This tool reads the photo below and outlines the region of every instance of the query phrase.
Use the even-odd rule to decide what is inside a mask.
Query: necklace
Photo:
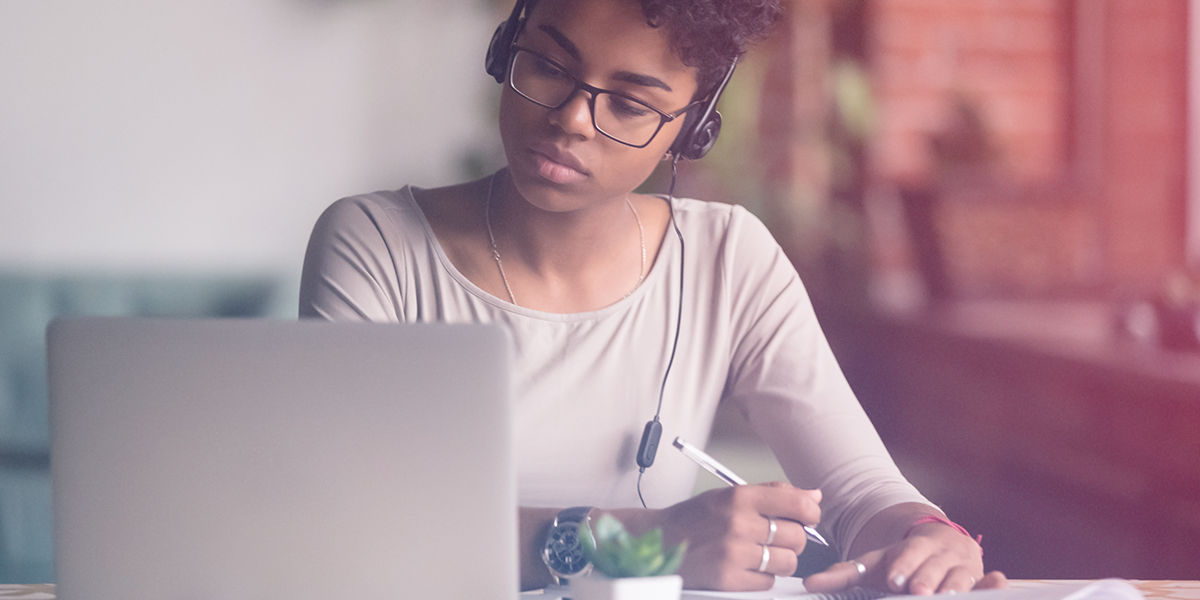
[[[518,304],[506,276],[494,237],[490,219],[490,207],[493,196],[495,182],[498,172],[490,178],[487,198],[485,204],[485,221],[491,247],[492,253],[511,303],[515,305]],[[639,214],[627,195],[626,204],[632,212],[638,227],[641,256],[641,263],[638,280],[634,287],[627,292],[622,298],[626,298],[639,288],[644,281],[646,268],[646,250],[644,230]]]

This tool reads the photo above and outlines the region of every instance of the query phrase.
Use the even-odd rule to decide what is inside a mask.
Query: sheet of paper
[[[684,590],[682,600],[715,600],[719,599],[742,600],[787,600],[792,599],[815,600],[874,600],[887,595],[881,592],[859,588],[831,594],[818,594],[810,593],[805,589],[802,578],[790,577],[776,577],[775,585],[769,590],[754,592],[721,592],[690,590]]]
[[[1105,579],[1097,581],[1076,581],[1029,586],[1014,587],[1003,590],[986,590],[971,592],[965,595],[971,600],[1144,600],[1141,592],[1128,581],[1117,579]],[[685,590],[682,600],[873,600],[887,596],[889,600],[929,600],[929,597],[908,596],[904,595],[888,596],[880,592],[858,588],[844,592],[825,594],[810,593],[804,588],[802,579],[789,577],[777,577],[775,586],[771,590],[758,592],[718,592]]]
[[[1121,579],[1105,579],[1096,581],[1084,580],[1038,583],[1034,585],[1015,585],[1009,589],[976,591],[955,596],[963,600],[1144,600],[1144,596],[1132,583]],[[843,592],[824,594],[809,593],[804,587],[802,579],[790,577],[777,577],[774,587],[768,591],[745,592],[721,592],[694,590],[684,590],[681,600],[874,600],[885,597],[889,600],[931,600],[926,596],[915,596],[903,595],[889,596],[881,592],[859,588]],[[566,588],[552,587],[538,592],[522,594],[522,598],[533,595],[539,600],[548,600],[570,596]]]

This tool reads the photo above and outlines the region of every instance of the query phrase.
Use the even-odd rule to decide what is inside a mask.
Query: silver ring
[[[775,538],[777,531],[777,524],[775,520],[771,517],[767,517],[769,525],[769,531],[767,540],[765,545],[771,545]]]
[[[865,576],[867,570],[865,566],[861,563],[855,560],[851,560],[850,563],[854,566],[857,571],[859,578]]]
[[[763,550],[761,563],[758,568],[758,572],[765,572],[770,558],[770,553],[768,545],[763,544],[762,546]]]

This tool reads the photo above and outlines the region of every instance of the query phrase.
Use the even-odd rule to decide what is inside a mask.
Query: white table
[[[1130,580],[1148,599],[1179,600],[1200,600],[1200,581],[1194,580]],[[55,586],[51,584],[0,584],[0,600],[55,600]],[[1079,583],[1072,580],[1011,580],[1012,587],[1027,587]]]

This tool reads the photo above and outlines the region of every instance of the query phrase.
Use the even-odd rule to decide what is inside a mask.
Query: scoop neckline
[[[482,289],[461,273],[449,258],[420,205],[415,199],[414,190],[423,191],[421,187],[407,185],[398,191],[406,203],[411,205],[441,264],[454,279],[474,296],[491,305],[507,312],[548,321],[565,322],[574,322],[594,320],[622,310],[636,302],[649,288],[659,283],[657,275],[676,254],[678,245],[676,237],[671,235],[671,226],[667,228],[656,259],[650,267],[643,282],[627,296],[607,306],[591,311],[572,313],[557,313],[528,308],[498,297]],[[665,197],[657,194],[652,194],[653,197],[666,201]]]

